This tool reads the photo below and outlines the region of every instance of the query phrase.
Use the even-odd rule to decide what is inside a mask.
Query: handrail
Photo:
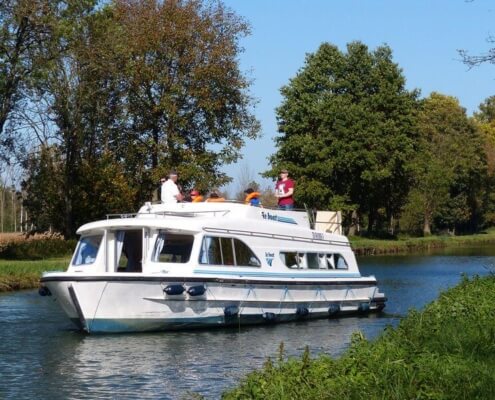
[[[229,210],[206,210],[202,211],[158,211],[139,213],[132,213],[110,214],[106,214],[106,219],[119,218],[134,218],[141,215],[171,216],[190,217],[195,217],[199,216],[203,214],[212,214],[215,216],[218,212],[223,216],[227,214],[231,211]]]
[[[232,229],[212,227],[203,227],[203,231],[210,233],[221,233],[235,235],[256,237],[272,239],[277,239],[310,243],[323,244],[327,244],[339,246],[350,247],[350,243],[347,241],[331,240],[320,238],[310,238],[294,235],[278,234],[266,232],[262,232],[248,231],[237,229]]]

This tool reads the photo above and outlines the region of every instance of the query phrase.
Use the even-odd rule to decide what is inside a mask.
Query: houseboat
[[[184,329],[245,324],[272,323],[317,318],[337,317],[349,314],[363,314],[383,310],[387,298],[379,290],[374,276],[361,276],[348,239],[341,232],[340,225],[315,223],[306,212],[269,209],[231,202],[203,202],[205,203],[146,204],[135,214],[115,215],[83,225],[77,232],[80,238],[67,271],[43,273],[39,293],[57,302],[72,321],[82,330],[89,333],[136,332]]]

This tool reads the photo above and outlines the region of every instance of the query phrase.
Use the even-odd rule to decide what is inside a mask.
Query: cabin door
[[[116,270],[119,272],[142,272],[143,246],[143,229],[131,229],[129,230],[123,230],[115,232]]]

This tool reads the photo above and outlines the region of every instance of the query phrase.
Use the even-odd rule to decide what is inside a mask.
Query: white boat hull
[[[378,290],[374,278],[355,278],[347,280],[295,281],[280,282],[225,278],[175,278],[168,276],[127,276],[109,277],[103,276],[81,277],[63,273],[45,275],[41,281],[43,294],[49,295],[58,302],[70,319],[81,329],[89,333],[132,332],[159,331],[233,325],[284,322],[302,319],[323,318],[380,311],[384,308],[386,299]],[[184,291],[179,294],[166,294],[171,291]]]
[[[312,228],[306,212],[275,210],[234,203],[206,203],[145,204],[136,215],[124,215],[88,223],[79,228],[80,239],[66,272],[45,273],[41,280],[40,294],[51,295],[60,305],[68,316],[83,330],[91,333],[152,331],[247,324],[270,323],[371,312],[383,309],[386,299],[378,290],[375,277],[361,277],[349,240],[338,232],[317,231]]]

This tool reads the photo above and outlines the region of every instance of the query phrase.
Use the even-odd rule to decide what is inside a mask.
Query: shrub
[[[3,246],[0,250],[0,258],[11,260],[38,260],[42,259],[67,256],[71,254],[75,248],[76,242],[75,240],[66,240],[59,238],[43,238],[43,239],[19,241],[11,242]]]
[[[495,328],[493,322],[495,315],[495,275],[484,278],[464,279],[458,286],[442,294],[439,299],[427,306],[422,312],[412,310],[396,329],[388,328],[377,340],[370,342],[360,333],[353,334],[350,348],[337,360],[324,355],[310,361],[307,352],[299,359],[292,358],[285,360],[281,356],[275,365],[269,361],[263,368],[248,375],[238,387],[223,395],[224,399],[421,399],[495,399]]]

